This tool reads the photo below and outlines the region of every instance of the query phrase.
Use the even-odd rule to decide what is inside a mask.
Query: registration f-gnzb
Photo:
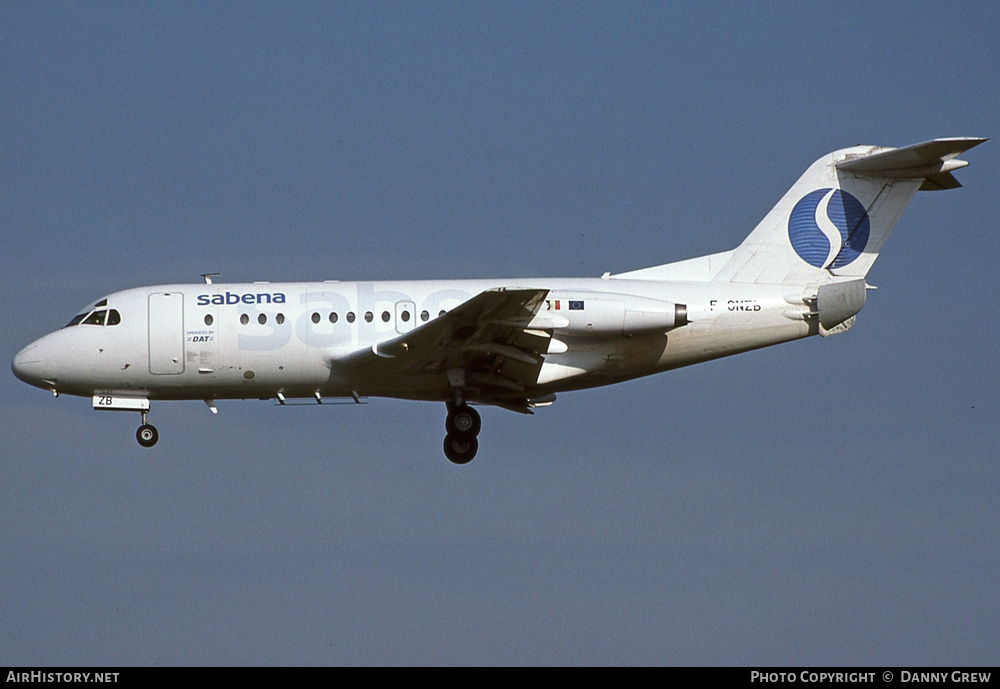
[[[866,299],[866,276],[907,204],[918,191],[960,187],[951,172],[967,164],[956,157],[985,139],[952,137],[897,149],[862,145],[830,153],[815,161],[737,249],[600,278],[432,281],[213,284],[207,276],[204,283],[142,287],[113,293],[87,306],[64,327],[26,346],[13,360],[13,372],[23,381],[53,393],[92,397],[94,409],[133,411],[143,415],[136,439],[146,448],[155,444],[159,434],[147,420],[151,401],[200,399],[214,411],[216,399],[312,399],[379,396],[443,402],[447,408],[444,454],[454,463],[467,463],[477,454],[480,417],[472,405],[492,405],[523,413],[551,404],[559,392],[600,386],[817,334],[825,336],[849,330]]]

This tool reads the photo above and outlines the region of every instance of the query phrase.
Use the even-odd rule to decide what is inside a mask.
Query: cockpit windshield
[[[82,314],[79,314],[73,317],[70,322],[67,323],[65,327],[69,327],[77,325],[84,319],[88,316],[87,312]]]
[[[100,309],[89,312],[76,315],[64,328],[80,325],[114,326],[120,324],[121,320],[120,313],[114,309]],[[102,300],[97,306],[106,306],[107,300]]]

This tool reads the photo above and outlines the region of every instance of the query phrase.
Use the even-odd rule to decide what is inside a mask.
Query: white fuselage
[[[486,290],[544,285],[549,292],[539,325],[553,336],[540,373],[525,393],[534,398],[561,391],[599,386],[802,337],[816,332],[816,326],[802,317],[809,310],[799,299],[800,290],[784,285],[608,279],[574,279],[205,284],[179,284],[137,288],[113,293],[80,315],[114,309],[119,315],[116,324],[74,324],[47,335],[22,350],[14,360],[14,373],[31,384],[60,393],[85,396],[112,395],[153,399],[202,399],[300,397],[379,396],[432,400],[449,400],[451,385],[441,370],[388,376],[341,364],[434,319]],[[670,328],[640,321],[660,304],[686,304],[688,323]]]

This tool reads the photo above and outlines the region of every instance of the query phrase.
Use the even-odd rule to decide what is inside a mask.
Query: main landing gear
[[[449,405],[445,426],[447,434],[444,440],[444,453],[448,460],[459,465],[467,464],[475,457],[478,451],[478,442],[477,437],[481,429],[481,419],[479,414],[471,407],[463,402],[456,405]]]

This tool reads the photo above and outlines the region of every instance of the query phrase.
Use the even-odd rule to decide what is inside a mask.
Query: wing
[[[374,344],[372,348],[335,359],[332,365],[337,374],[363,393],[422,399],[452,400],[458,387],[467,401],[495,405],[530,414],[530,406],[552,401],[530,399],[530,389],[535,383],[551,338],[551,328],[558,317],[541,310],[549,290],[535,289],[497,289],[482,292],[443,315],[405,334]]]

